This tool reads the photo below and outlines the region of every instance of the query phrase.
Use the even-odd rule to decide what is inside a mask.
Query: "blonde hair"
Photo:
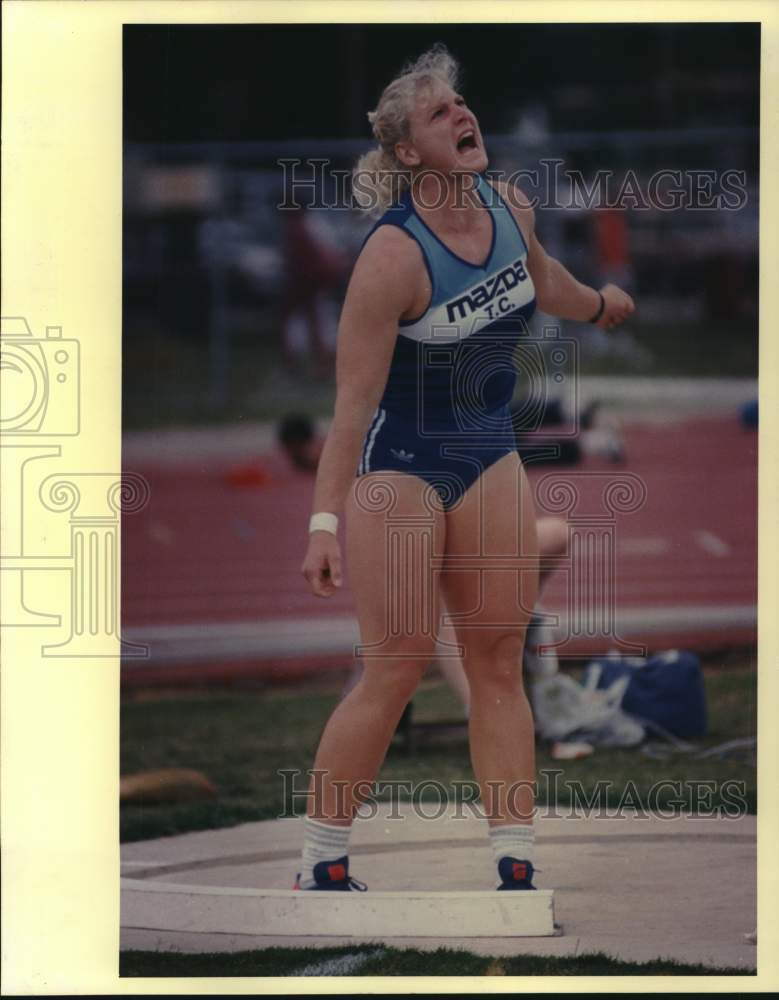
[[[453,89],[458,87],[459,65],[443,44],[438,43],[413,61],[405,65],[398,76],[383,90],[375,110],[367,114],[378,146],[361,157],[356,164],[352,176],[354,197],[362,209],[376,215],[383,212],[395,201],[410,184],[410,170],[395,156],[395,144],[409,137],[409,117],[418,94],[425,88],[442,81]]]

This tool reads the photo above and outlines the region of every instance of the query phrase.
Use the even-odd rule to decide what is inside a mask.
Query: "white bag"
[[[598,671],[591,671],[587,686],[583,686],[567,675],[559,673],[549,677],[540,677],[531,684],[530,692],[536,727],[541,736],[547,739],[558,741],[576,734],[576,738],[601,746],[632,746],[644,740],[645,732],[641,725],[621,711],[621,703],[629,682],[627,677],[620,678],[607,689],[597,689]]]

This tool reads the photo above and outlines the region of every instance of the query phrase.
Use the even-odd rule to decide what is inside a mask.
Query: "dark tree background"
[[[438,41],[444,42],[463,64],[463,88],[486,133],[511,130],[520,109],[530,104],[543,104],[556,129],[641,129],[720,125],[756,126],[759,121],[759,24],[660,24],[314,25],[133,25],[125,27],[125,138],[129,141],[203,141],[368,136],[367,110],[374,107],[381,89],[404,63]]]

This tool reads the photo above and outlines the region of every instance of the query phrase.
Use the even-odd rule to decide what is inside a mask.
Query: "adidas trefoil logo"
[[[402,461],[406,462],[410,462],[415,458],[414,453],[407,452],[403,449],[397,450],[391,448],[390,450],[393,456]]]

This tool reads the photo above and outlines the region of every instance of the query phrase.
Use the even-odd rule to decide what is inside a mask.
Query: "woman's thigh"
[[[445,554],[441,583],[448,613],[456,630],[458,641],[464,645],[466,670],[468,656],[492,649],[504,638],[519,638],[532,613],[538,590],[538,553],[535,513],[531,489],[517,453],[513,451],[488,468],[466,493],[461,504],[446,514]]]
[[[346,546],[347,568],[358,614],[362,644],[358,651],[367,670],[376,662],[386,666],[394,660],[405,662],[419,657],[421,667],[434,653],[439,609],[438,585],[445,540],[445,516],[435,489],[418,477],[394,471],[378,471],[355,479],[346,504]]]

